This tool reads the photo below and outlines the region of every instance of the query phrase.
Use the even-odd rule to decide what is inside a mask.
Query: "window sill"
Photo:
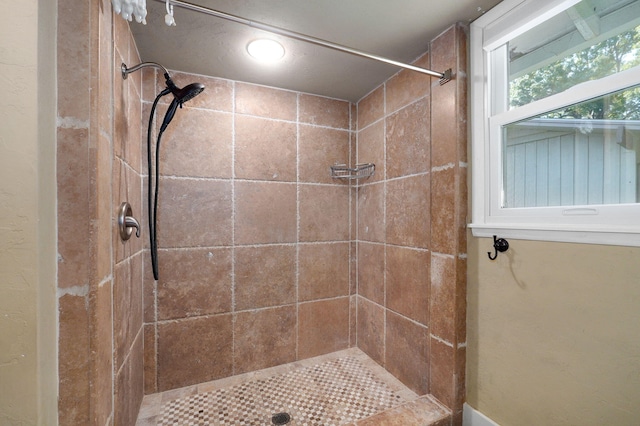
[[[491,237],[495,235],[501,238],[556,242],[608,245],[640,247],[640,229],[608,229],[589,227],[577,227],[569,229],[565,227],[561,228],[555,228],[550,225],[543,226],[523,224],[484,224],[474,223],[467,226],[472,230],[473,237]]]

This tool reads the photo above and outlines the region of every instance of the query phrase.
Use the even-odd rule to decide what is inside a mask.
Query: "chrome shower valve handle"
[[[132,208],[128,202],[123,202],[120,206],[119,210],[118,219],[119,233],[122,240],[125,241],[129,240],[133,232],[133,228],[137,229],[136,230],[136,237],[140,238],[140,226],[138,222],[132,215]]]

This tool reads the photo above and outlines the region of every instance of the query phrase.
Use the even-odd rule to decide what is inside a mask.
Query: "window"
[[[505,0],[471,25],[472,208],[473,212],[471,227],[475,236],[499,235],[505,237],[542,240],[640,246],[640,0]]]

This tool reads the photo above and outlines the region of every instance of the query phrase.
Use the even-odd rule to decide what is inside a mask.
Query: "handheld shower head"
[[[165,73],[165,78],[167,87],[171,92],[174,96],[177,102],[182,106],[183,103],[186,102],[196,96],[204,90],[205,86],[200,83],[192,83],[182,88],[177,87],[174,83],[170,77],[168,73]]]
[[[168,73],[164,73],[167,88],[174,96],[174,98],[169,106],[167,110],[160,129],[160,133],[164,132],[174,116],[178,106],[182,107],[183,103],[193,98],[203,91],[205,87],[202,83],[192,83],[182,88],[178,88],[171,79]]]
[[[174,91],[174,95],[178,100],[181,104],[193,98],[199,94],[204,90],[205,86],[203,84],[195,82],[197,83],[192,83],[179,90],[176,94]]]

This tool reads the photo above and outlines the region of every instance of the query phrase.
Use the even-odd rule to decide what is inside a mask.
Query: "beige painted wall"
[[[56,168],[56,134],[57,96],[55,64],[56,56],[57,0],[38,0],[37,28],[38,32],[38,82],[37,109],[38,147],[37,151],[38,165],[38,230],[37,245],[38,249],[37,298],[37,325],[38,331],[37,344],[38,374],[37,403],[38,425],[56,425],[58,417],[58,355],[57,264],[57,243],[58,239],[56,215],[57,193]]]
[[[44,9],[39,9],[39,0],[22,0],[18,8],[13,1],[0,0],[0,8],[3,12],[3,24],[0,28],[0,76],[5,92],[0,103],[0,234],[0,424],[52,424],[49,416],[55,413],[56,402],[55,349],[55,227],[51,227],[55,203],[54,166],[52,125],[55,111],[45,92],[39,94],[39,86],[46,87],[49,76],[39,80],[38,67],[46,63],[51,66],[52,56],[46,51],[38,52],[39,41],[50,50],[55,27],[50,6],[42,2]],[[39,15],[41,11],[43,19],[39,30]],[[47,98],[39,105],[39,95]]]
[[[486,257],[493,242],[489,239],[469,238],[468,305],[467,403],[502,425],[637,425],[640,418],[640,248],[538,242],[510,240],[511,249],[493,262]]]

